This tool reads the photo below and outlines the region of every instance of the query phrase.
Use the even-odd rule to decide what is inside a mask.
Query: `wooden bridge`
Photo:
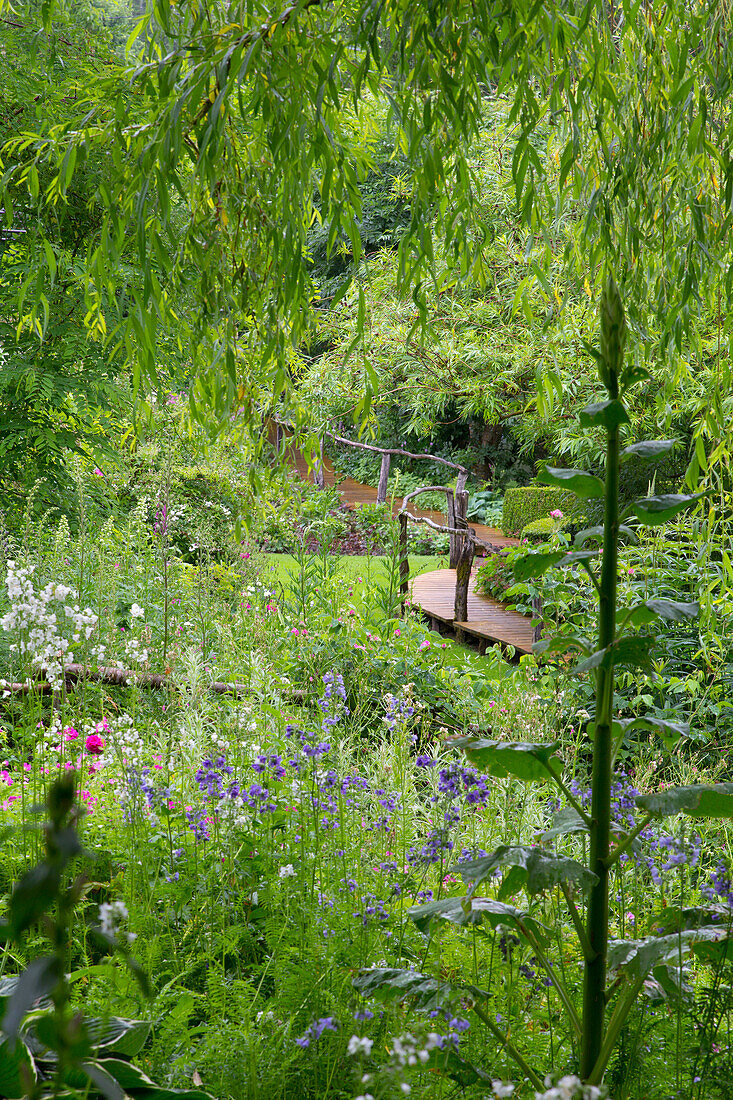
[[[466,620],[457,621],[455,617],[456,569],[440,569],[416,576],[410,583],[410,597],[412,606],[420,609],[430,620],[436,630],[441,623],[451,627],[460,634],[469,635],[478,640],[480,653],[494,643],[512,647],[520,654],[531,653],[535,634],[530,618],[504,607],[501,602],[475,592],[473,576],[469,583]],[[321,475],[324,486],[338,488],[348,505],[371,504],[377,502],[377,489],[357,482],[350,478],[339,480],[328,457],[324,455]],[[506,536],[497,529],[471,522],[470,526],[484,547],[498,550],[504,547],[518,545],[519,540]],[[289,457],[292,465],[304,480],[309,480],[312,474],[304,457],[296,448],[291,448]],[[445,523],[445,514],[434,510],[413,508],[413,514],[440,524]],[[402,498],[395,498],[392,511],[397,514],[402,506]]]
[[[478,639],[480,652],[484,652],[488,645],[496,643],[512,647],[521,654],[531,653],[534,636],[534,629],[530,619],[520,613],[510,610],[497,600],[475,593],[473,577],[469,585],[468,602],[468,617],[466,621],[455,621],[454,613],[456,574],[454,569],[441,569],[418,575],[411,581],[411,602],[432,620],[431,624],[435,630],[441,623],[452,626],[456,630]]]

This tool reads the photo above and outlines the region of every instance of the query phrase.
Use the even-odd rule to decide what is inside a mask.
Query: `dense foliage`
[[[397,1096],[583,1100],[729,1097],[733,903],[729,818],[733,816],[733,605],[730,328],[732,195],[731,32],[728,6],[674,0],[666,5],[402,2],[189,3],[59,0],[38,6],[18,1],[0,20],[0,494],[0,1096],[393,1100]],[[542,634],[532,655],[456,642],[412,607],[405,574],[448,573],[446,525],[410,525],[406,547],[394,519],[403,495],[425,484],[455,484],[457,469],[394,456],[384,505],[373,500],[381,456],[326,443],[330,488],[317,489],[324,429],[450,459],[470,468],[468,518],[523,540],[498,552],[489,539],[472,587],[531,617]],[[344,500],[340,479],[355,478],[360,505]],[[445,508],[443,489],[419,503]]]

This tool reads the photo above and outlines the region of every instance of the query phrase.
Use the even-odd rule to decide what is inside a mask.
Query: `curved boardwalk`
[[[507,608],[497,600],[475,593],[473,581],[469,584],[467,621],[455,621],[454,616],[455,582],[455,569],[442,569],[418,575],[411,581],[411,598],[413,606],[417,606],[433,620],[438,620],[433,624],[444,623],[479,639],[480,650],[485,649],[487,644],[499,643],[513,646],[516,651],[524,654],[531,653],[534,636],[534,629],[529,618]]]
[[[531,653],[534,631],[529,618],[507,608],[497,600],[477,594],[471,580],[468,597],[468,621],[458,622],[454,621],[455,569],[441,569],[418,575],[411,581],[411,602],[432,620],[434,626],[443,623],[478,639],[481,652],[490,644],[512,645],[519,654]],[[376,488],[363,485],[349,478],[339,481],[329,459],[324,457],[324,480],[327,487],[338,487],[347,504],[354,505],[375,503],[377,495]],[[518,544],[519,540],[505,536],[501,531],[471,521],[470,525],[479,539],[497,549]],[[291,453],[291,462],[301,478],[309,481],[312,475],[301,453],[293,449]],[[445,516],[441,511],[414,509],[414,514],[445,524]],[[397,512],[401,506],[401,499],[395,499],[392,511]]]

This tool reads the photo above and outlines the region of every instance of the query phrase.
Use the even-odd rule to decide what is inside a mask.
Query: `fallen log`
[[[103,666],[93,670],[82,664],[69,664],[63,668],[63,676],[68,688],[83,680],[121,686],[127,686],[132,683],[144,688],[161,689],[177,686],[169,674],[160,674],[119,668],[112,666]],[[53,692],[53,685],[44,680],[35,680],[31,684],[0,681],[0,693],[25,694],[32,692],[45,693]],[[230,683],[215,681],[207,685],[208,689],[217,694],[230,695],[240,697],[252,694],[252,690],[248,685],[236,682]],[[305,689],[291,689],[285,698],[292,702],[302,702],[306,697]]]

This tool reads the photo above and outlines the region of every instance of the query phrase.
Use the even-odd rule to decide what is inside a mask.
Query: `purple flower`
[[[306,1031],[303,1036],[295,1040],[296,1044],[304,1049],[309,1047],[312,1042],[317,1042],[325,1030],[338,1031],[338,1025],[334,1017],[329,1017],[321,1018],[311,1024]]]

